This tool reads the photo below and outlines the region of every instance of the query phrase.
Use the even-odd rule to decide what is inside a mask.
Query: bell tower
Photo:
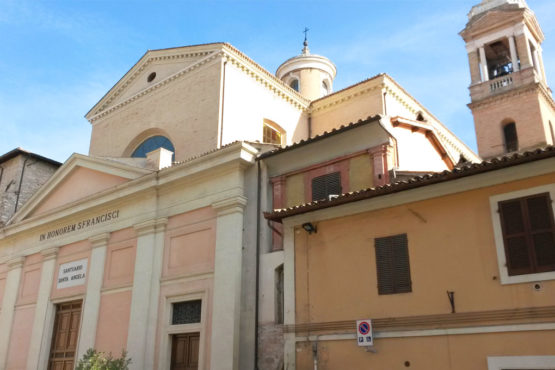
[[[479,4],[473,7],[468,15],[468,22],[465,28],[460,34],[466,43],[470,69],[471,81],[470,90],[471,102],[468,106],[473,113],[479,154],[483,159],[514,151],[555,144],[555,104],[546,80],[541,47],[544,36],[535,16],[524,0],[484,0]]]

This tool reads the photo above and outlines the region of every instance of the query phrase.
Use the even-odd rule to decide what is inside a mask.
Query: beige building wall
[[[555,183],[555,173],[534,177],[357,214],[315,222],[318,232],[309,235],[299,227],[294,230],[295,326],[300,327],[296,347],[297,369],[313,369],[312,342],[318,342],[318,369],[355,368],[402,368],[404,361],[409,361],[414,369],[487,369],[487,356],[516,355],[555,355],[555,349],[549,344],[555,340],[555,330],[547,325],[543,331],[513,331],[514,318],[509,314],[499,314],[494,321],[480,323],[478,319],[455,323],[455,316],[450,316],[451,307],[445,291],[455,291],[455,307],[458,314],[555,306],[555,280],[543,280],[540,289],[535,289],[534,282],[502,285],[494,236],[490,197],[498,195]],[[378,295],[374,238],[407,233],[412,291],[408,293]],[[354,336],[340,340],[333,335],[353,335],[356,329],[345,330],[345,323],[367,318],[396,320],[422,317],[436,314],[439,321],[422,322],[415,327],[399,328],[385,332],[375,328],[375,353],[368,353],[357,346]],[[430,338],[434,329],[465,328],[486,328],[492,325],[510,325],[499,333],[481,334],[482,330],[476,329],[467,335],[446,334],[440,330]],[[303,342],[307,332],[312,336],[310,342]],[[538,322],[529,317],[528,322]]]
[[[154,135],[162,135],[168,137],[175,147],[175,160],[180,161],[213,149],[217,146],[219,114],[218,98],[220,93],[220,76],[221,70],[220,57],[142,96],[92,123],[91,143],[89,152],[91,156],[120,157],[129,157],[136,148],[147,138]]]
[[[301,108],[279,96],[262,81],[240,69],[234,63],[228,62],[225,67],[225,85],[223,103],[224,116],[223,120],[224,124],[222,138],[223,145],[239,140],[256,141],[262,142],[263,136],[263,123],[265,119],[277,123],[285,132],[285,138],[284,145],[288,145],[306,138],[308,134],[307,119]]]
[[[474,118],[479,154],[485,158],[505,153],[505,146],[503,132],[503,124],[515,121],[517,131],[519,150],[547,144],[550,136],[546,128],[545,122],[554,117],[554,111],[544,99],[541,94],[539,88],[531,88],[519,93],[507,93],[490,101],[479,103],[472,107]]]

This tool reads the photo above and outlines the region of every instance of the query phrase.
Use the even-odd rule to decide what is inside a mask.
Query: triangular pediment
[[[45,214],[71,204],[75,204],[117,187],[132,180],[153,172],[151,170],[108,159],[90,157],[78,154],[73,154],[39,191],[33,195],[25,205],[16,213],[10,223]]]
[[[180,73],[194,67],[215,53],[222,50],[224,43],[207,44],[147,51],[141,58],[108,92],[86,115],[87,119],[105,111],[132,98],[137,95],[147,91],[156,85],[167,83],[168,80]]]
[[[486,13],[475,20],[470,22],[461,33],[461,34],[466,41],[473,38],[478,37],[482,34],[498,28],[504,28],[524,21],[523,15],[526,9],[509,9],[507,10],[494,10]]]

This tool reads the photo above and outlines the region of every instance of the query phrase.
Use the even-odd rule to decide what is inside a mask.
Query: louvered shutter
[[[551,201],[548,193],[528,198],[526,200],[530,231],[530,236],[532,247],[532,253],[536,267],[536,272],[542,272],[555,270],[555,234]]]
[[[312,201],[318,200],[327,199],[329,195],[338,195],[342,194],[341,179],[340,172],[335,172],[325,175],[316,177],[312,179]]]
[[[505,201],[499,203],[499,211],[500,215],[507,262],[508,275],[518,275],[555,270],[555,231],[551,201],[549,194],[545,193],[532,196]]]
[[[408,241],[406,233],[394,236],[379,238],[375,238],[375,247],[378,283],[378,294],[388,294],[412,292],[410,273],[410,267],[408,251]]]

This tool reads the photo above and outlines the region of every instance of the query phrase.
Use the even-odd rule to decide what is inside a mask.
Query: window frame
[[[312,177],[310,181],[311,191],[311,202],[317,201],[328,200],[330,199],[330,196],[338,196],[344,193],[342,182],[342,174],[340,170],[335,171]],[[324,184],[325,188],[326,196],[323,198],[314,199],[314,195],[315,185],[314,181],[318,179],[325,179],[326,180]],[[338,180],[340,188],[338,193],[331,193],[329,188],[331,176],[337,176],[338,178],[333,180]]]
[[[411,273],[410,260],[410,255],[408,247],[408,233],[402,233],[398,234],[390,235],[382,237],[374,237],[374,246],[376,269],[376,278],[378,294],[380,296],[397,294],[410,293],[413,291],[412,277]],[[408,285],[408,291],[405,286],[401,285],[396,285],[396,281],[398,283],[397,274],[395,271],[395,267],[390,268],[393,272],[392,277],[393,281],[391,282],[392,288],[392,292],[386,291],[380,291],[380,270],[384,268],[384,266],[380,267],[381,265],[378,258],[378,240],[382,240],[389,239],[392,241],[399,237],[404,237],[404,241],[405,243],[403,253],[406,252],[406,259],[407,265],[405,266],[409,280]],[[389,249],[394,248],[389,243],[384,247]],[[393,256],[394,259],[396,256]],[[402,290],[399,288],[403,288]]]
[[[276,123],[272,121],[268,120],[264,120],[263,122],[262,133],[262,138],[261,142],[267,144],[278,145],[282,146],[285,145],[286,141],[286,131],[280,126]],[[281,143],[277,143],[269,142],[264,140],[265,136],[264,130],[265,132],[266,127],[271,130],[276,132],[279,134],[280,142]]]
[[[204,368],[205,347],[204,342],[208,334],[207,330],[208,298],[208,292],[204,290],[177,295],[167,295],[163,298],[165,303],[163,314],[163,322],[161,330],[160,346],[158,364],[160,369],[166,369],[170,368],[171,360],[171,353],[172,347],[171,336],[175,334],[180,334],[200,332],[199,357],[199,368]],[[173,304],[186,301],[193,301],[196,300],[201,300],[201,321],[198,323],[172,325]]]
[[[501,215],[498,210],[498,203],[504,201],[532,196],[544,193],[548,193],[552,201],[552,213],[555,217],[555,184],[544,185],[515,191],[491,196],[489,199],[490,203],[490,214],[492,222],[494,238],[501,284],[514,284],[541,281],[550,280],[555,280],[555,271],[544,272],[516,275],[509,275],[508,267],[506,265],[507,258],[506,256],[504,238],[501,221]]]

